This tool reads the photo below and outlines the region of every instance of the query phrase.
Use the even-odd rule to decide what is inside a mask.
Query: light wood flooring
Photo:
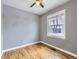
[[[64,53],[51,48],[41,43],[33,45],[26,47],[22,48],[11,51],[7,52],[2,55],[2,59],[77,59],[75,57],[68,55]]]

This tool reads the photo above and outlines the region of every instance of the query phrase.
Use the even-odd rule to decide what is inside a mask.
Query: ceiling
[[[34,0],[2,0],[3,4],[11,6],[19,9],[33,13],[39,15],[41,15],[52,9],[56,7],[69,1],[70,0],[43,0],[43,2],[44,8],[42,8],[39,6],[35,5],[32,7],[29,6],[32,4],[33,4]]]

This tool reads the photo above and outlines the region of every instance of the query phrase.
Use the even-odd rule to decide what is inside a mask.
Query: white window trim
[[[47,37],[56,38],[66,39],[66,30],[65,29],[66,25],[65,21],[66,17],[66,12],[65,14],[66,10],[65,9],[60,11],[59,11],[53,14],[47,16],[47,29],[48,29],[48,21],[49,19],[48,18],[50,18],[62,13],[64,13],[64,21],[63,19],[64,23],[64,26],[63,24],[64,28],[63,27],[64,30],[64,34],[61,36],[52,35],[51,33],[48,33],[48,30],[47,31]]]

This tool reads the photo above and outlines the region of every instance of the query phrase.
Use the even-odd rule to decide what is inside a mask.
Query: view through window
[[[47,19],[47,35],[50,36],[54,37],[65,38],[65,10],[61,10],[63,11],[60,11],[54,14],[48,16]]]

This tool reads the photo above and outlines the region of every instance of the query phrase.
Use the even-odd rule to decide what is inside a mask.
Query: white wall
[[[28,12],[22,11],[21,10],[8,6],[4,5],[1,7],[3,7],[2,11],[3,9],[2,20],[2,36],[3,34],[2,38],[3,36],[2,42],[3,40],[2,46],[3,44],[3,49],[1,50],[3,50],[15,47],[29,43],[38,41],[39,39],[39,16]]]

